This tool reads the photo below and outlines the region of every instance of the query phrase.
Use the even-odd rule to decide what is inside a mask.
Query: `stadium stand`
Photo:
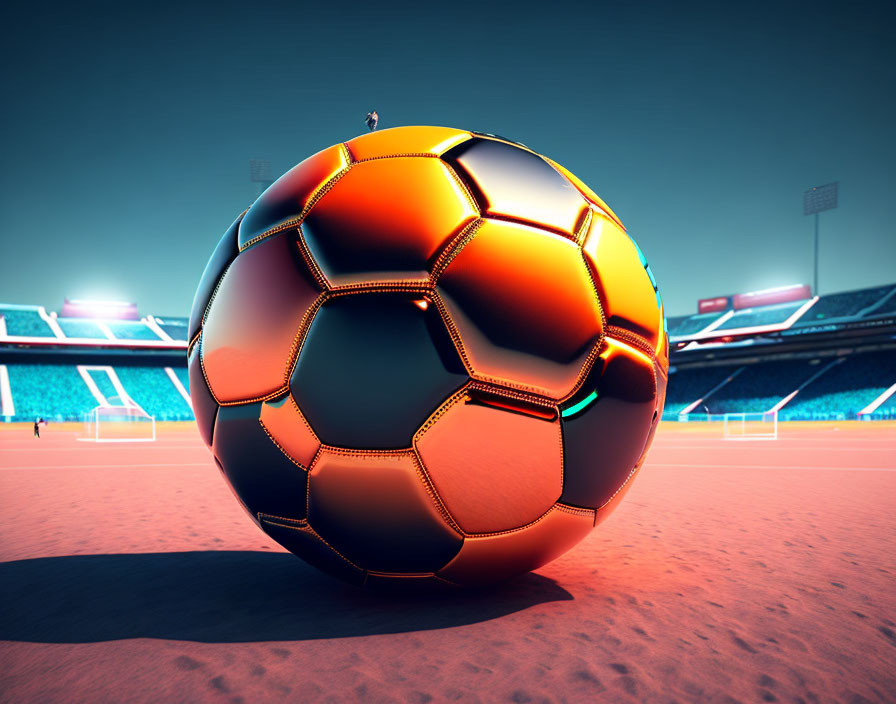
[[[668,332],[670,336],[678,337],[698,333],[720,318],[725,312],[721,311],[688,316],[668,318]]]
[[[160,339],[158,335],[150,329],[147,325],[140,321],[108,320],[110,321],[104,321],[117,339],[143,339],[156,340]]]
[[[173,371],[184,387],[184,388],[188,393],[190,389],[188,369],[184,366],[176,366],[178,367],[173,367]]]
[[[89,390],[74,364],[23,364],[6,362],[16,414],[10,420],[31,422],[38,417],[57,422],[82,420],[83,416],[98,405],[97,400]],[[127,394],[148,413],[158,420],[192,420],[193,413],[164,371],[164,367],[134,366],[122,366],[113,367]],[[114,398],[118,395],[107,372],[91,368],[88,373],[103,395],[115,404],[120,405]],[[183,375],[177,377],[185,381],[187,369],[183,367]]]
[[[106,371],[99,369],[88,369],[86,374],[91,378],[101,394],[113,405],[124,405],[124,400],[120,398],[119,394]]]
[[[896,420],[896,394],[893,394],[870,415],[870,418],[876,420]]]
[[[773,324],[784,322],[802,306],[805,305],[805,300],[787,303],[744,309],[737,311],[716,329],[721,330],[729,330],[739,328]]]
[[[72,318],[66,318],[58,317],[57,322],[64,333],[68,337],[95,339],[107,339],[106,336],[94,321],[88,319]]]
[[[700,367],[676,370],[674,373],[670,373],[663,416],[667,420],[676,420],[682,411],[697,400],[703,398],[713,389],[725,380],[729,376],[739,369],[741,365],[728,365],[724,366]],[[696,413],[704,412],[702,406],[695,409]]]
[[[749,365],[731,381],[704,400],[710,413],[756,413],[768,411],[787,395],[820,370],[817,360],[814,365],[808,359],[800,359],[760,363]]]
[[[82,414],[97,406],[96,400],[90,392],[79,374],[75,365],[6,363],[16,414],[11,420],[32,422],[39,417],[58,422],[81,419]]]
[[[896,297],[892,297],[879,308],[876,308],[865,313],[863,317],[881,316],[896,315]]]
[[[895,289],[893,285],[856,290],[821,296],[817,302],[799,319],[795,325],[804,325],[815,324],[830,319],[856,315],[882,299]]]
[[[896,381],[896,355],[891,351],[852,354],[810,383],[779,411],[779,420],[823,420],[855,418],[860,411],[877,398]]]
[[[193,416],[191,409],[180,395],[162,367],[146,367],[116,366],[115,371],[127,393],[141,408],[158,421],[168,421],[191,420]]]
[[[54,333],[47,323],[41,318],[37,307],[10,307],[0,306],[0,314],[4,319],[6,327],[7,335],[18,336],[55,337]]]
[[[173,339],[186,341],[188,334],[188,320],[185,318],[169,318],[156,318],[156,321],[161,329],[162,329]]]

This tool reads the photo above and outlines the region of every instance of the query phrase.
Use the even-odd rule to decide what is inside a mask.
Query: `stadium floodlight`
[[[271,164],[269,160],[257,159],[249,159],[249,173],[250,181],[254,184],[258,184],[257,189],[258,195],[265,190],[273,183],[273,179],[271,175]]]
[[[839,181],[815,187],[804,192],[804,215],[815,215],[814,239],[815,243],[814,280],[813,290],[815,295],[819,295],[818,278],[819,225],[819,213],[823,211],[837,208]]]

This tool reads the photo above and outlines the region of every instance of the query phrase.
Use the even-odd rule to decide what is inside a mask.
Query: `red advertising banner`
[[[754,292],[735,295],[733,299],[733,306],[736,310],[809,299],[812,291],[808,285],[802,284],[775,288]]]

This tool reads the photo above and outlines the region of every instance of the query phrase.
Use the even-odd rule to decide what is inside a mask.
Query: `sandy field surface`
[[[0,426],[0,701],[5,702],[683,702],[896,702],[896,424],[783,424],[777,441],[724,442],[719,427],[664,424],[641,475],[617,511],[576,549],[541,570],[490,591],[385,595],[346,586],[310,568],[268,539],[242,512],[192,427],[162,427],[156,443],[100,445],[75,441],[70,428],[49,426],[37,441],[28,427]]]

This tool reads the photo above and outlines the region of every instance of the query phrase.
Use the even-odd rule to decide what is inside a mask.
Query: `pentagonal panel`
[[[263,402],[261,408],[260,421],[267,432],[284,453],[297,463],[307,468],[311,463],[319,447],[319,442],[305,419],[299,410],[291,395],[287,393],[282,398]]]
[[[304,518],[306,510],[306,496],[307,476],[305,471],[286,457],[265,432],[260,423],[261,403],[221,407],[217,415],[212,448],[232,489],[256,521],[257,513],[263,513],[293,519]]]
[[[647,441],[656,404],[656,386],[652,359],[633,347],[607,338],[599,360],[581,389],[562,412],[565,470],[562,502],[596,509],[603,506],[624,483],[641,456]]]
[[[201,366],[199,354],[199,344],[195,344],[188,359],[188,369],[191,403],[193,411],[201,437],[207,446],[212,446],[213,430],[218,407],[208,388]]]
[[[437,573],[446,579],[462,584],[478,584],[494,582],[535,569],[557,558],[583,539],[593,529],[595,512],[558,505],[537,522],[519,530],[490,536],[466,538],[456,557]]]
[[[608,218],[595,213],[583,247],[586,259],[595,275],[595,280],[609,325],[622,328],[641,336],[652,346],[657,346],[661,329],[661,319],[658,313],[658,296],[636,245],[618,225]]]
[[[428,476],[447,510],[465,533],[486,533],[514,529],[536,520],[558,500],[562,489],[562,443],[558,418],[544,419],[513,408],[513,401],[507,398],[505,408],[476,403],[476,396],[463,395],[453,398],[414,439]]]
[[[311,527],[303,521],[284,520],[280,518],[262,514],[259,518],[261,527],[268,535],[288,550],[319,569],[354,584],[363,584],[365,575],[364,571],[347,560],[324,542]]]
[[[563,166],[545,157],[548,162],[568,179],[583,195],[604,212],[621,227],[624,227],[620,219],[591,188]]]
[[[568,180],[537,154],[504,142],[485,139],[475,139],[460,145],[444,157],[457,167],[462,176],[471,182],[474,191],[482,199],[486,214],[509,217],[558,229],[573,235],[587,205],[586,200]]]
[[[389,572],[432,572],[443,566],[458,552],[462,537],[446,523],[424,483],[412,453],[369,454],[324,450],[317,457],[309,475],[309,524],[331,545],[352,562],[367,569]]]
[[[263,233],[284,223],[299,217],[317,190],[324,184],[348,166],[347,154],[342,145],[335,145],[304,160],[274,182],[255,202],[247,212],[239,231],[239,244],[241,248]]]
[[[470,138],[470,133],[450,128],[426,126],[410,126],[376,131],[348,141],[347,145],[354,160],[359,161],[398,155],[419,154],[430,154],[438,156],[460,143]]]
[[[442,401],[468,380],[466,374],[437,311],[416,294],[364,293],[330,299],[320,308],[308,333],[290,382],[291,391],[299,407],[322,442],[331,446],[374,449],[410,447],[413,433]]]
[[[221,403],[264,397],[284,387],[288,378],[293,346],[306,315],[320,292],[291,238],[283,234],[264,241],[240,254],[226,272],[210,306],[203,330],[201,350],[206,372],[212,392]]]
[[[188,327],[188,339],[192,340],[199,331],[210,299],[219,280],[227,267],[238,254],[238,246],[237,237],[240,223],[243,218],[242,214],[228,229],[220,240],[207,263],[194,296]]]
[[[472,202],[444,164],[437,159],[407,157],[372,161],[354,165],[315,205],[302,224],[302,232],[309,250],[331,284],[335,286],[368,282],[403,280],[427,281],[430,262],[453,235],[478,216]]]
[[[457,254],[438,278],[438,289],[458,330],[463,348],[476,375],[526,386],[556,398],[562,397],[573,388],[585,361],[602,332],[600,307],[584,262],[575,243],[562,237],[514,223],[486,220],[473,239]]]

